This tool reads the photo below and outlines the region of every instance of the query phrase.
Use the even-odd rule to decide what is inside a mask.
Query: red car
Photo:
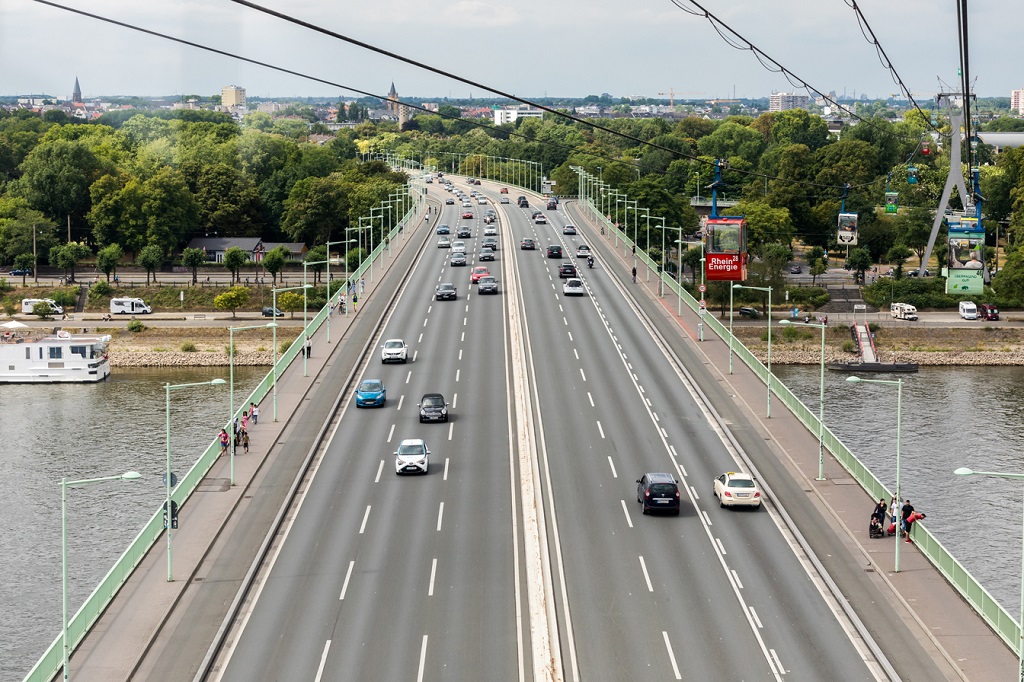
[[[500,193],[503,194],[508,194],[508,188],[504,187],[500,189]]]
[[[483,266],[477,266],[472,269],[471,274],[471,282],[475,284],[482,277],[490,275],[488,267]]]
[[[462,213],[462,218],[465,219],[473,219],[474,217],[474,213],[470,211],[466,211]]]

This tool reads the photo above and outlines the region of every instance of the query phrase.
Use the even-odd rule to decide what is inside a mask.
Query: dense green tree
[[[156,275],[157,270],[162,266],[164,258],[164,251],[159,245],[151,244],[142,248],[137,255],[137,263],[146,270],[147,276],[147,286],[149,285],[151,274],[154,284],[157,280]]]
[[[241,269],[249,260],[249,256],[242,248],[237,247],[230,247],[225,251],[223,259],[223,265],[231,272],[231,282],[240,282],[240,277],[239,273]]]
[[[22,270],[22,287],[26,286],[27,275],[26,273],[30,271],[35,275],[35,261],[34,256],[30,253],[23,253],[18,255],[14,259],[14,268]]]
[[[304,260],[307,264],[308,269],[313,271],[314,275],[313,285],[318,284],[321,278],[320,276],[326,267],[326,262],[328,257],[327,252],[327,247],[324,243],[313,248],[308,251]]]
[[[886,258],[890,264],[894,266],[894,278],[898,280],[902,279],[904,275],[903,267],[905,263],[914,253],[905,244],[897,243],[887,251]]]
[[[47,262],[47,255],[52,246],[58,243],[58,231],[56,225],[39,211],[31,208],[25,199],[18,197],[0,197],[0,262],[11,263],[21,254],[33,254],[34,250],[40,254],[43,261]]]
[[[104,172],[100,161],[83,141],[56,140],[41,144],[31,151],[20,167],[20,190],[33,206],[54,220],[64,222],[70,217],[73,225],[79,223],[88,211],[90,206],[89,186]]]
[[[253,182],[238,170],[224,163],[216,163],[202,167],[191,189],[199,208],[199,223],[207,232],[228,237],[255,236],[259,234],[261,226],[261,208],[259,194]]]
[[[864,283],[864,277],[865,273],[872,265],[872,260],[870,252],[865,248],[858,247],[851,250],[848,261],[848,265],[855,273],[855,279],[861,283]]]
[[[285,204],[285,214],[282,227],[286,234],[294,241],[313,243],[326,241],[332,229],[339,226],[339,217],[349,213],[350,206],[341,182],[335,177],[328,178],[308,177],[296,182]]]
[[[295,313],[303,310],[304,305],[308,305],[308,300],[301,294],[293,291],[284,292],[278,296],[278,306],[283,310],[291,313],[291,317],[294,318]]]
[[[895,221],[895,226],[899,242],[910,249],[917,255],[919,262],[923,260],[932,229],[933,217],[933,210],[923,207],[912,207],[900,211]]]
[[[732,160],[735,156],[751,165],[756,165],[757,161],[767,144],[763,135],[750,127],[742,125],[732,121],[728,121],[720,125],[712,134],[698,140],[697,146],[700,153],[715,158]]]
[[[250,296],[249,288],[244,287],[232,287],[214,298],[214,304],[217,308],[222,309],[231,310],[232,318],[236,318],[236,310],[248,303]]]
[[[1018,249],[1008,254],[1007,258],[1002,268],[992,280],[992,286],[994,290],[1003,300],[1016,306],[1024,305],[1024,250]]]
[[[192,273],[192,285],[197,284],[197,274],[198,268],[207,262],[207,257],[206,252],[198,248],[185,248],[182,253],[181,261],[183,266],[188,267]]]
[[[111,244],[97,251],[96,258],[96,264],[98,269],[105,274],[107,283],[109,282],[112,274],[116,272],[117,267],[124,254],[122,248],[116,244]]]
[[[681,255],[682,263],[684,267],[689,267],[691,271],[691,277],[692,285],[696,286],[697,276],[703,266],[701,262],[703,255],[703,249],[698,247],[689,247]],[[681,244],[676,246],[681,248]],[[680,280],[682,274],[680,272]]]
[[[261,264],[264,269],[272,275],[273,286],[277,287],[277,277],[285,265],[289,253],[285,247],[276,247],[265,254],[261,260]]]
[[[742,201],[731,211],[736,215],[743,215],[747,221],[748,229],[747,243],[750,250],[755,251],[763,244],[774,243],[788,244],[793,237],[793,225],[787,208],[774,208],[764,202]]]
[[[77,263],[91,255],[91,251],[84,242],[72,242],[74,241],[52,248],[49,253],[49,264],[53,267],[61,268],[64,272],[68,282],[75,282],[75,270]]]
[[[190,231],[196,226],[199,218],[199,207],[183,177],[176,170],[164,166],[153,176],[141,184],[141,214],[145,222],[145,243],[158,246],[163,250],[165,256],[169,257],[181,247]]]

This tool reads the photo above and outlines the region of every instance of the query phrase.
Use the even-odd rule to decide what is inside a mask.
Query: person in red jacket
[[[915,511],[908,516],[905,523],[906,525],[906,543],[913,543],[910,536],[913,523],[920,519],[927,518],[925,513]]]

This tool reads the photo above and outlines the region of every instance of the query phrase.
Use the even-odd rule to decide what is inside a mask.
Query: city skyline
[[[805,92],[762,67],[750,52],[731,49],[705,19],[689,14],[667,0],[643,0],[627,14],[609,0],[564,0],[555,7],[527,0],[513,8],[469,0],[440,4],[424,0],[381,0],[372,7],[345,7],[343,15],[323,0],[265,4],[266,6],[490,87],[531,99],[555,96],[578,98],[606,93],[616,96],[688,99],[764,98],[775,92]],[[143,34],[29,0],[0,0],[0,61],[15,65],[0,76],[0,95],[46,94],[69,99],[75,76],[83,83],[83,97],[130,95],[149,97],[218,93],[223,85],[238,84],[253,97],[325,97],[351,100],[355,93]],[[392,81],[403,96],[418,98],[489,99],[496,95],[307,30],[230,2],[197,7],[181,0],[155,5],[119,0],[66,0],[63,4],[383,96]],[[819,91],[881,99],[899,91],[858,28],[855,14],[843,1],[825,5],[804,0],[728,3],[709,0],[702,5]],[[955,6],[935,7],[922,0],[910,0],[895,7],[875,0],[859,4],[883,48],[915,97],[926,98],[940,88],[939,76],[950,89],[958,87]],[[1024,50],[1011,32],[1024,8],[999,6],[992,0],[972,4],[970,70],[979,97],[1007,97],[1024,82],[1002,66],[1021,62]]]

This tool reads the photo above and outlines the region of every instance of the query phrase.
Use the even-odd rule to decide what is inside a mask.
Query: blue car
[[[386,401],[386,390],[382,381],[378,379],[368,379],[362,381],[358,386],[356,392],[356,407],[383,406]]]

